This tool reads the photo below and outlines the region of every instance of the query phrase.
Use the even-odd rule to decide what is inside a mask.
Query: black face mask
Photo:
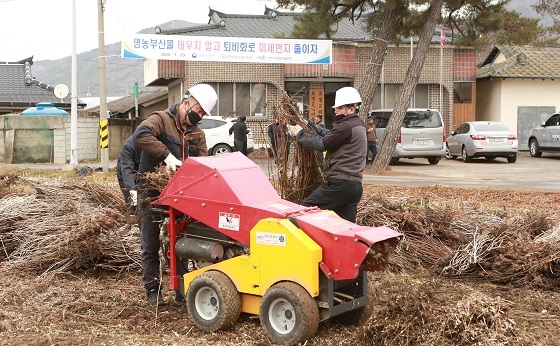
[[[337,121],[338,121],[344,118],[346,116],[343,114],[339,114],[341,115],[335,115],[334,117],[336,122]]]
[[[187,115],[189,121],[193,126],[197,124],[202,119],[196,112],[191,110],[191,111],[188,112]]]

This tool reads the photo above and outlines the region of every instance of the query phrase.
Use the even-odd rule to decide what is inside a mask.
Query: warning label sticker
[[[218,226],[219,228],[234,231],[239,231],[240,229],[240,215],[238,214],[234,214],[222,212],[220,212],[219,215],[219,219]]]

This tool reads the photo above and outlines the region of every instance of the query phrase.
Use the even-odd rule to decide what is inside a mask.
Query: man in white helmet
[[[334,109],[335,119],[331,130],[316,126],[313,121],[308,122],[319,136],[313,135],[304,130],[298,125],[288,125],[290,134],[294,137],[304,146],[322,152],[326,151],[323,166],[325,182],[311,193],[301,204],[305,206],[316,206],[325,210],[332,210],[342,218],[352,222],[356,222],[357,206],[363,192],[362,181],[365,164],[364,158],[367,150],[366,130],[363,120],[358,116],[359,108],[361,104],[361,98],[357,90],[351,87],[343,87],[336,92]]]
[[[211,86],[206,84],[199,84],[190,88],[181,102],[164,111],[154,112],[138,126],[133,135],[134,142],[142,151],[138,172],[138,210],[140,217],[140,233],[142,252],[142,281],[146,290],[147,301],[151,305],[163,304],[164,300],[161,294],[161,285],[159,251],[160,245],[159,230],[149,209],[149,203],[158,197],[161,191],[144,188],[146,173],[155,171],[156,167],[163,163],[171,170],[176,171],[188,156],[208,156],[205,134],[197,125],[204,115],[209,115],[217,101],[217,94]],[[180,292],[176,292],[176,303],[184,303],[184,298]]]

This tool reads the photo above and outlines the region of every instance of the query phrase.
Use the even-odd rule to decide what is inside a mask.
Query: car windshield
[[[477,131],[509,131],[509,129],[504,124],[498,123],[476,123],[472,125],[474,125],[474,129]]]
[[[403,127],[408,128],[413,128],[417,127],[424,128],[434,128],[441,127],[442,125],[440,117],[435,112],[431,111],[408,111],[404,119],[403,123]]]

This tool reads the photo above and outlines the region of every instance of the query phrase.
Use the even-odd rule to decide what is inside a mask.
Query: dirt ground
[[[369,274],[373,313],[367,321],[355,326],[345,326],[327,322],[321,323],[315,337],[307,345],[560,345],[558,331],[560,326],[559,255],[560,193],[493,189],[457,188],[440,186],[418,187],[367,185],[359,210],[358,223],[373,226],[388,225],[406,235],[385,272]],[[10,204],[16,196],[41,196],[43,201],[58,193],[53,190],[56,186],[74,187],[88,181],[101,181],[105,189],[117,191],[113,173],[94,173],[83,179],[50,174],[39,181],[20,183],[11,175],[3,175],[0,183],[0,231],[2,251],[0,262],[0,345],[270,345],[257,317],[243,314],[233,329],[216,333],[205,333],[194,327],[185,307],[168,304],[155,309],[147,305],[135,256],[127,264],[113,256],[112,265],[107,265],[107,256],[93,256],[94,238],[83,239],[79,249],[83,257],[79,264],[55,260],[60,247],[70,251],[74,245],[66,232],[49,229],[56,237],[38,247],[20,248],[26,239],[14,226],[31,230],[46,229],[43,217],[29,210],[40,210],[28,201],[23,207],[27,209],[16,214]],[[86,223],[77,223],[72,233],[95,224],[95,236],[103,235],[107,241],[107,229],[120,227],[133,222],[110,211],[122,208],[120,204],[111,200],[102,209],[88,208],[91,212],[105,215],[98,220],[79,207],[73,194],[58,212],[49,211],[52,219],[75,211]],[[102,244],[115,243],[125,249],[139,248],[139,241],[133,237],[122,237]],[[33,266],[15,263],[15,253],[22,258],[33,258]],[[56,245],[55,257],[38,251]],[[29,177],[33,172],[9,172],[20,177]],[[74,221],[57,221],[60,230]],[[164,289],[166,299],[172,300],[173,292]],[[36,242],[46,241],[45,234],[37,235]],[[86,197],[78,197],[84,204]]]

